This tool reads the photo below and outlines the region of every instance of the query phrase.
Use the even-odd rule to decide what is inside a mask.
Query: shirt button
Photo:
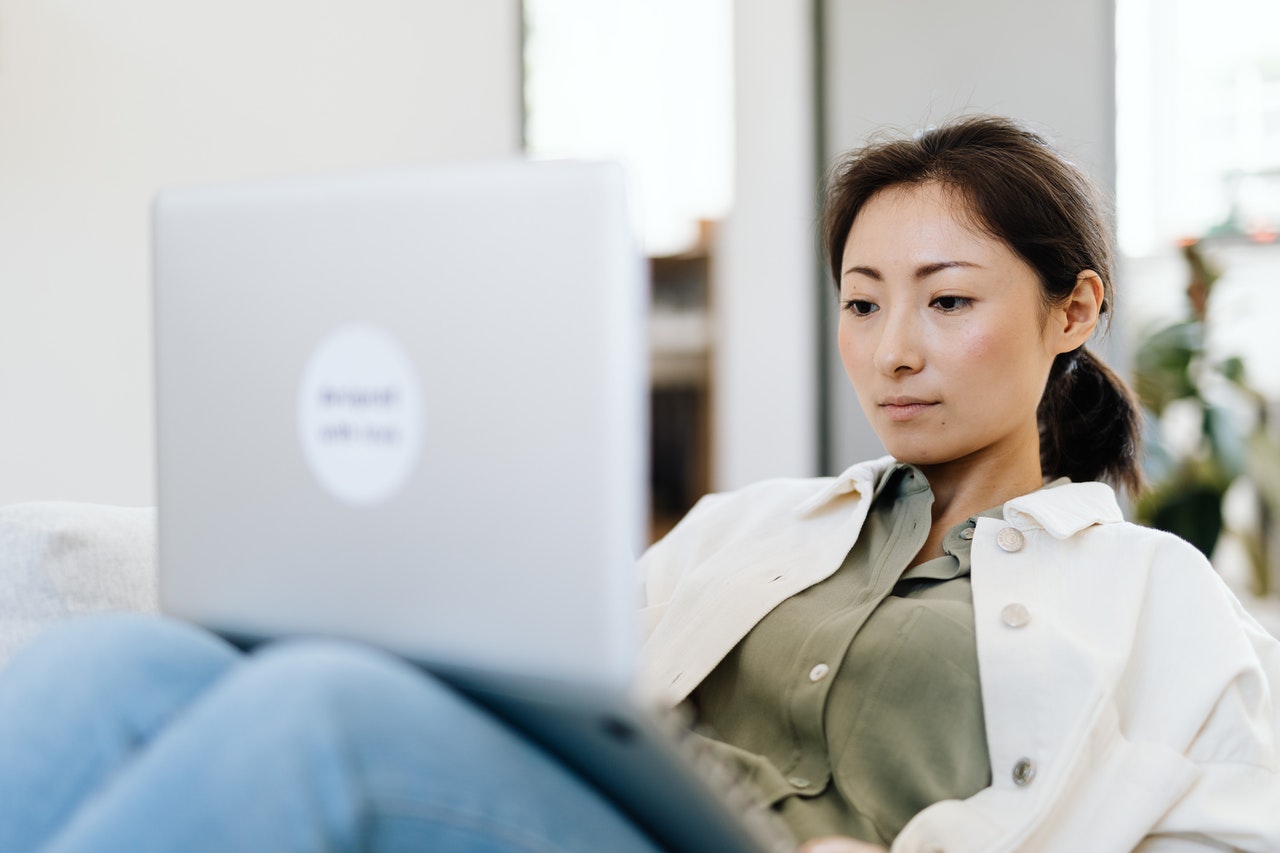
[[[788,780],[793,787],[800,788],[806,788],[810,786],[810,781],[805,778],[797,776],[791,776]]]
[[[1030,784],[1036,776],[1036,768],[1034,762],[1027,758],[1021,758],[1015,764],[1012,771],[1012,779],[1016,785],[1024,787]]]
[[[1024,538],[1021,532],[1015,528],[1011,527],[1005,527],[998,532],[997,537],[997,543],[1000,548],[1007,552],[1017,552],[1024,546]]]
[[[970,527],[965,527],[959,534],[960,538],[966,540],[973,540],[975,533],[974,528]]]
[[[808,676],[810,681],[815,683],[823,679],[830,672],[830,667],[824,663],[819,663],[810,670]]]
[[[1002,610],[1000,616],[1002,622],[1008,627],[1017,629],[1025,627],[1031,620],[1031,616],[1029,611],[1022,603],[1012,603],[1005,606]]]

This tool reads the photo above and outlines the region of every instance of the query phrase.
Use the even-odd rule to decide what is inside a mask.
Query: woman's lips
[[[894,398],[880,402],[880,407],[889,419],[893,421],[905,421],[911,419],[932,408],[938,402],[907,398]]]

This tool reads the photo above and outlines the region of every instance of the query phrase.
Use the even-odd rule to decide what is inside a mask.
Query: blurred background
[[[1101,350],[1136,381],[1150,414],[1152,496],[1129,507],[1132,514],[1179,531],[1217,557],[1245,588],[1267,595],[1275,551],[1271,507],[1280,505],[1280,462],[1274,427],[1280,372],[1280,5],[1271,0],[923,0],[895,4],[863,0],[259,0],[0,0],[0,503],[49,499],[144,505],[154,502],[148,206],[156,189],[176,184],[406,165],[462,156],[610,157],[628,164],[652,276],[653,535],[661,534],[701,494],[769,476],[830,473],[882,451],[857,411],[832,347],[834,294],[822,274],[813,230],[823,173],[831,158],[885,126],[908,132],[968,111],[1017,116],[1046,132],[1115,194],[1122,263],[1117,321]]]

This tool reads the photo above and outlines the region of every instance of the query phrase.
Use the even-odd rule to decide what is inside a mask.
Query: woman
[[[856,465],[834,479],[773,481],[705,500],[641,561],[648,617],[647,684],[654,697],[690,708],[700,733],[815,853],[891,845],[896,850],[1126,850],[1134,847],[1280,849],[1277,721],[1280,647],[1246,616],[1197,552],[1173,537],[1125,524],[1106,480],[1137,487],[1136,412],[1127,389],[1084,346],[1112,302],[1108,232],[1086,180],[1040,138],[1004,120],[978,117],[853,153],[833,175],[825,219],[825,238],[840,297],[839,349],[861,405],[892,457]],[[185,626],[134,618],[73,623],[32,648],[0,679],[0,850],[124,849],[653,850],[652,845],[594,792],[447,688],[389,658],[340,645],[284,644],[248,658]]]
[[[1138,415],[1128,388],[1084,347],[1113,298],[1108,228],[1087,179],[1035,134],[999,118],[974,118],[852,153],[833,173],[824,219],[825,242],[840,301],[838,347],[862,409],[892,457],[854,466],[832,481],[774,481],[704,500],[644,561],[650,620],[651,688],[671,703],[688,701],[712,745],[750,779],[802,838],[842,833],[903,850],[1115,850],[1232,845],[1251,850],[1280,850],[1279,655],[1277,644],[1248,617],[1195,550],[1173,536],[1125,524],[1111,490],[1099,479],[1138,489]]]

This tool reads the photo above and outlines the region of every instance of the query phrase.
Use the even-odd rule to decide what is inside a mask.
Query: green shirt
[[[739,770],[801,839],[834,833],[888,845],[915,813],[939,800],[968,797],[989,785],[991,775],[983,719],[969,575],[969,555],[974,517],[951,529],[943,540],[944,555],[908,569],[930,532],[933,495],[921,471],[901,463],[888,470],[877,484],[867,522],[844,562],[832,576],[778,605],[738,644],[691,695],[697,731],[708,739],[710,748]],[[999,517],[999,507],[980,515]]]

